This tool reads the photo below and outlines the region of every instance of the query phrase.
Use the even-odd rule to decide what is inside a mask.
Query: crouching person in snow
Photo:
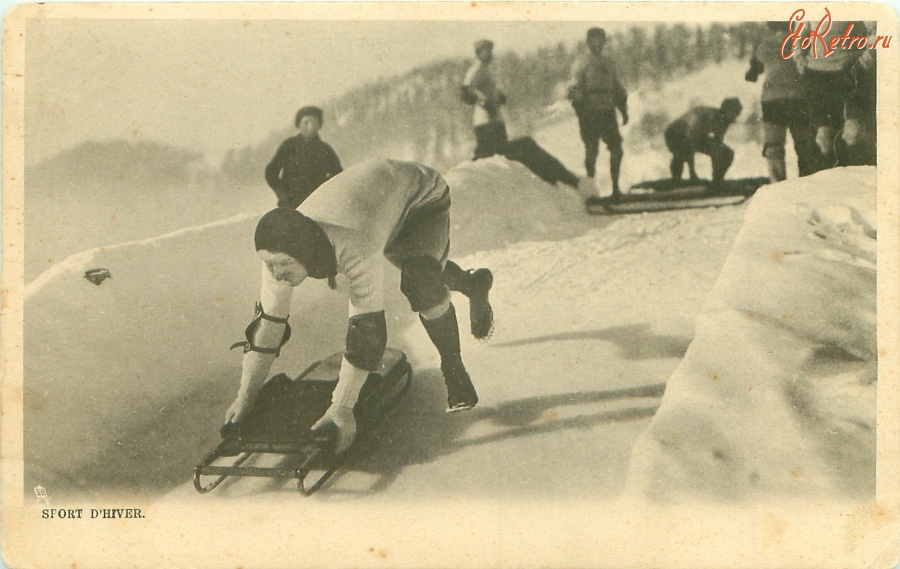
[[[738,98],[726,98],[719,109],[702,106],[695,107],[668,126],[664,134],[666,145],[673,155],[670,167],[672,179],[676,181],[681,179],[684,163],[688,164],[691,181],[698,181],[694,163],[694,154],[698,152],[710,156],[712,163],[712,180],[714,184],[721,183],[734,158],[734,153],[723,141],[725,133],[742,111],[742,106]]]
[[[449,259],[450,189],[438,172],[417,163],[378,159],[357,165],[325,183],[297,209],[277,208],[262,216],[255,231],[255,246],[262,263],[262,284],[256,319],[248,329],[241,382],[237,398],[226,413],[226,422],[239,422],[252,407],[256,395],[268,375],[271,365],[290,335],[288,320],[292,291],[308,277],[327,280],[333,289],[338,272],[348,276],[350,293],[349,320],[344,357],[330,407],[313,429],[334,425],[338,433],[336,452],[342,452],[354,441],[356,427],[353,409],[370,371],[377,369],[387,344],[383,283],[384,257],[401,270],[400,287],[438,351],[448,395],[448,413],[473,408],[479,400],[462,360],[456,312],[449,291],[459,291],[469,299],[472,335],[485,339],[492,330],[493,314],[488,297],[494,275],[487,269],[465,271]]]

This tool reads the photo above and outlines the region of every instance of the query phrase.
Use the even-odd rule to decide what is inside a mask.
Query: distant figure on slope
[[[610,153],[610,171],[613,198],[621,197],[619,182],[620,165],[623,157],[622,140],[617,121],[616,109],[621,113],[623,126],[628,123],[627,94],[618,79],[615,66],[611,59],[602,54],[606,41],[606,34],[603,29],[595,27],[587,31],[587,40],[588,50],[577,57],[571,69],[571,78],[567,94],[578,117],[580,134],[585,147],[585,166],[588,178],[595,178],[600,139],[604,141]]]
[[[712,180],[714,184],[721,183],[733,160],[734,153],[723,141],[725,133],[742,111],[742,106],[738,98],[726,98],[719,109],[703,106],[695,107],[669,125],[664,134],[667,147],[672,153],[670,169],[673,182],[681,179],[684,163],[688,164],[691,181],[698,181],[694,161],[694,154],[698,152],[710,156],[712,163]]]
[[[400,287],[438,351],[448,395],[448,413],[469,409],[477,404],[478,396],[462,361],[458,325],[450,291],[459,291],[469,299],[471,331],[476,338],[486,338],[492,330],[493,314],[488,297],[494,277],[489,269],[465,271],[448,259],[450,247],[450,188],[438,172],[417,163],[388,160],[377,160],[360,163],[327,182],[297,210],[279,207],[260,218],[255,233],[255,246],[262,263],[262,284],[256,316],[247,330],[242,376],[237,398],[226,413],[226,422],[239,422],[251,408],[274,360],[290,336],[288,320],[293,290],[307,278],[326,279],[333,289],[338,272],[349,278],[350,301],[345,353],[330,408],[313,428],[334,425],[338,431],[337,453],[347,448],[355,437],[354,405],[369,374],[381,361],[387,341],[384,301],[384,257],[401,270]]]
[[[503,110],[507,97],[499,89],[490,67],[493,60],[493,41],[483,39],[475,43],[476,60],[466,74],[461,88],[463,100],[474,106],[473,115],[473,123],[476,140],[476,147],[473,159],[476,160],[504,153],[508,138]]]
[[[323,124],[323,112],[319,107],[305,106],[298,111],[295,118],[295,126],[300,130],[296,136],[286,139],[280,146],[265,170],[265,177],[268,184],[274,191],[278,199],[277,206],[293,209],[297,207],[323,183],[342,171],[341,163],[332,147],[321,140],[318,134]]]
[[[767,28],[753,49],[749,69],[744,78],[755,83],[760,73],[766,73],[761,96],[764,143],[763,154],[768,163],[769,175],[772,183],[786,179],[785,144],[787,131],[790,131],[798,162],[799,176],[805,176],[815,172],[818,155],[818,150],[815,142],[816,130],[810,118],[808,95],[796,65],[792,60],[781,58],[781,46],[784,36],[784,22],[769,22]]]
[[[497,87],[489,65],[493,60],[493,43],[489,40],[479,40],[475,45],[477,60],[468,71],[461,87],[461,97],[464,102],[474,106],[473,121],[476,138],[476,147],[473,160],[499,155],[521,163],[547,183],[554,185],[559,182],[570,186],[582,193],[595,193],[590,180],[581,180],[557,159],[540,146],[530,137],[522,137],[509,141],[505,121],[501,107],[506,104],[507,98]]]

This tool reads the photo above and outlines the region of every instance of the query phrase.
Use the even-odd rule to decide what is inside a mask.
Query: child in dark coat
[[[284,141],[264,171],[266,180],[278,198],[277,206],[295,209],[323,183],[342,171],[341,163],[332,147],[321,140],[318,135],[323,123],[323,113],[320,108],[310,106],[299,109],[295,119],[295,125],[299,130],[299,134]]]

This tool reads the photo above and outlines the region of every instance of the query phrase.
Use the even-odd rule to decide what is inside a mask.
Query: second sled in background
[[[761,186],[769,183],[769,179],[764,177],[727,180],[717,184],[704,180],[693,181],[685,180],[674,181],[670,178],[643,182],[632,186],[629,192],[617,198],[611,197],[591,197],[585,203],[588,213],[599,215],[608,215],[724,206],[742,204]]]

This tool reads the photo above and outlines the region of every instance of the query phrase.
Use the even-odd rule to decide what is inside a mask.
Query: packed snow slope
[[[762,495],[822,496],[862,498],[873,495],[875,486],[876,298],[876,189],[873,169],[856,168],[825,172],[765,188],[751,202],[733,248],[698,318],[693,340],[681,364],[668,381],[662,405],[634,451],[630,475],[632,491],[660,499],[744,499]]]

